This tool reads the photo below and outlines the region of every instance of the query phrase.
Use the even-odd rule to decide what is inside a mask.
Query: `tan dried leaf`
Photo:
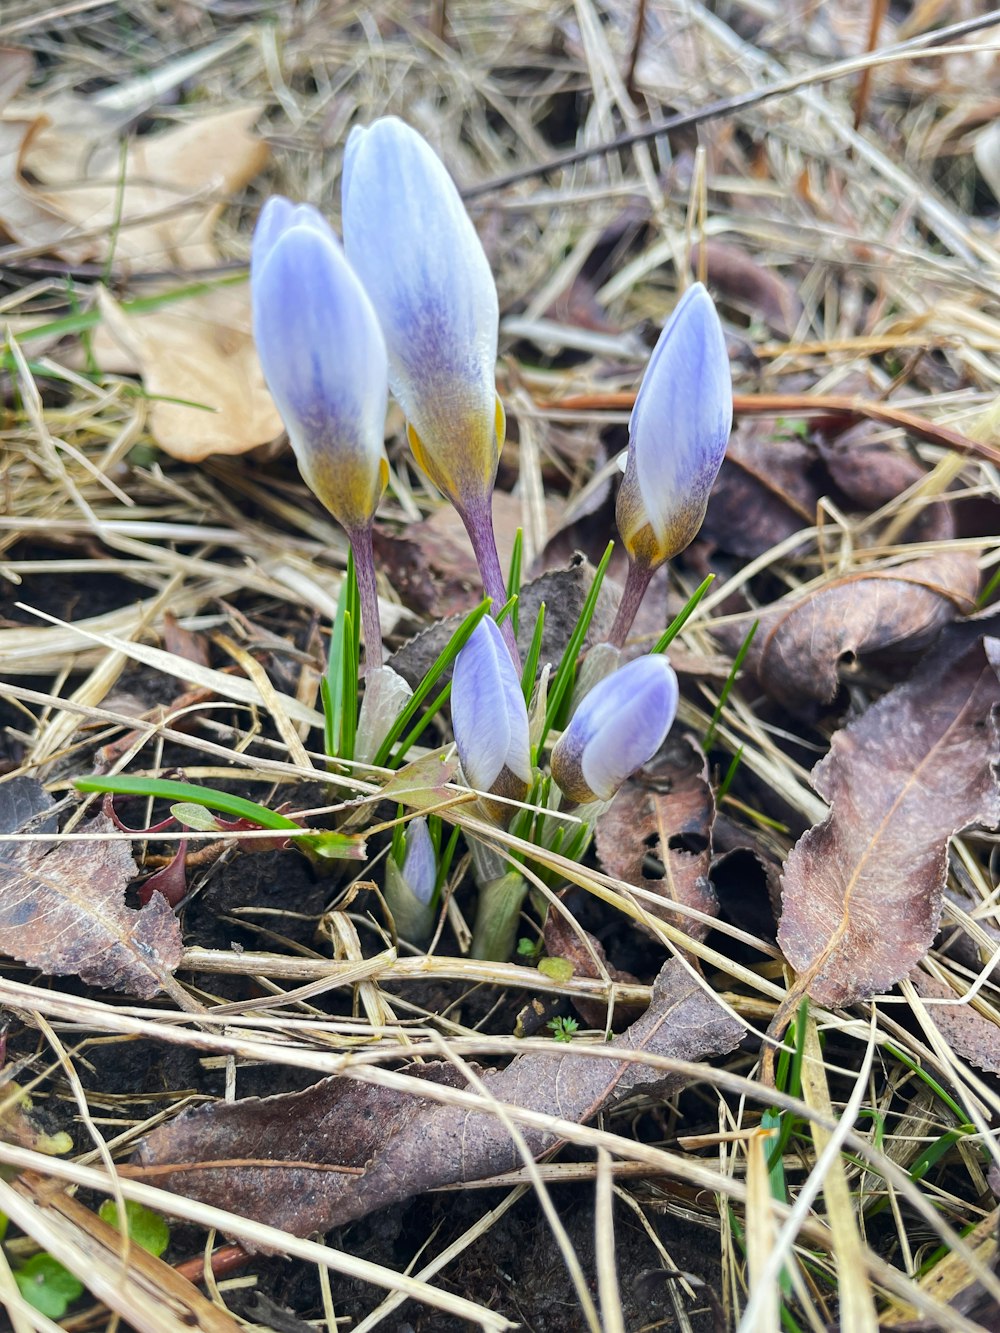
[[[140,315],[125,311],[104,288],[99,289],[99,302],[106,328],[138,367],[147,393],[157,396],[151,405],[150,426],[157,443],[174,457],[191,463],[212,454],[238,454],[275,439],[284,428],[264,381],[252,337],[249,286],[219,287]]]
[[[938,928],[946,876],[948,844],[954,833],[977,823],[991,828],[1000,822],[1000,794],[996,781],[997,737],[993,714],[1000,701],[1000,684],[978,638],[969,647],[970,626],[960,626],[910,681],[890,692],[835,736],[829,753],[813,772],[813,786],[832,805],[830,816],[803,835],[786,861],[778,942],[808,993],[823,1004],[845,1005],[889,988],[926,955]]]
[[[219,261],[211,236],[228,197],[253,179],[267,161],[268,148],[250,129],[261,111],[253,105],[200,114],[193,120],[162,132],[131,137],[123,163],[116,136],[103,117],[92,114],[79,98],[46,103],[44,114],[28,115],[26,110],[3,118],[0,152],[0,223],[20,243],[43,247],[74,261],[107,259],[112,247],[116,264],[150,271],[210,268]]]

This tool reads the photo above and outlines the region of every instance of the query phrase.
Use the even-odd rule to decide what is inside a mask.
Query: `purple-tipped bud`
[[[401,869],[403,877],[418,902],[425,906],[430,903],[436,886],[437,864],[433,842],[429,831],[426,817],[418,816],[410,821],[407,826],[404,840],[405,854]]]
[[[451,699],[452,726],[465,778],[476,790],[514,799],[523,799],[530,785],[532,775],[528,716],[520,681],[498,627],[488,615],[482,620],[458,655],[454,668]]]
[[[673,722],[678,707],[678,686],[675,674],[662,654],[641,657],[599,681],[580,703],[551,756],[551,773],[564,795],[579,803],[611,799],[628,777],[657,753]]]
[[[338,521],[351,533],[370,524],[389,475],[384,450],[384,427],[388,392],[385,344],[374,309],[328,224],[314,208],[274,196],[263,208],[254,235],[251,260],[251,287],[254,337],[267,384],[283,420],[305,481]]]
[[[425,817],[419,816],[408,823],[404,836],[404,849],[402,865],[398,864],[391,851],[386,861],[384,892],[398,934],[411,943],[422,947],[431,938],[436,914],[433,901],[437,872],[436,855]]]
[[[724,334],[713,303],[704,286],[697,282],[685,293],[660,335],[639,389],[630,422],[626,470],[618,496],[616,514],[618,528],[632,561],[651,570],[681,551],[692,541],[703,521],[711,489],[720,468],[732,425],[732,380]]]
[[[345,246],[349,260],[361,278],[381,321],[388,349],[390,386],[407,416],[410,442],[417,462],[433,483],[462,511],[480,510],[492,493],[504,431],[504,415],[494,388],[498,329],[498,299],[488,260],[454,183],[437,155],[418,133],[395,117],[384,117],[367,128],[353,128],[346,147],[342,191]]]

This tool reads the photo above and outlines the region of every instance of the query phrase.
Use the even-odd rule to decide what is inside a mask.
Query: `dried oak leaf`
[[[643,902],[650,913],[682,929],[694,939],[704,939],[711,926],[669,909],[668,903],[677,903],[714,917],[718,910],[717,897],[709,876],[712,856],[711,835],[716,810],[703,751],[688,735],[671,733],[658,755],[622,787],[610,806],[597,820],[595,832],[598,856],[607,873],[665,900],[662,908]]]
[[[744,639],[755,618],[760,622],[744,663],[766,692],[791,708],[801,710],[832,702],[843,678],[857,668],[858,658],[877,653],[914,652],[927,646],[948,621],[974,610],[979,578],[977,559],[971,552],[958,551],[908,562],[888,570],[859,572],[826,582],[805,596],[785,600],[754,615],[744,615],[718,626],[717,635],[733,651]]]
[[[146,1136],[134,1157],[137,1175],[151,1174],[157,1185],[302,1235],[324,1231],[431,1189],[482,1179],[520,1166],[521,1157],[502,1121],[493,1114],[450,1105],[409,1093],[339,1076],[324,1080],[302,1093],[194,1108]],[[515,1057],[505,1070],[482,1075],[489,1093],[500,1102],[580,1123],[628,1094],[652,1085],[673,1092],[690,1080],[629,1061],[591,1059],[568,1048],[559,1054],[533,1053]],[[669,960],[658,977],[651,1006],[618,1040],[624,1049],[695,1062],[736,1048],[744,1029],[678,960]],[[463,1077],[453,1066],[443,1065],[408,1068],[412,1076],[460,1086]],[[536,1157],[558,1142],[558,1134],[522,1124],[521,1132]]]
[[[145,1000],[161,991],[164,979],[180,962],[182,943],[179,925],[166,901],[158,894],[139,912],[125,906],[125,889],[137,872],[127,840],[117,837],[104,841],[9,841],[1,835],[32,830],[25,815],[44,818],[45,802],[22,793],[22,803],[7,799],[0,807],[0,947],[4,953],[51,975],[75,974],[94,986],[126,991]],[[81,828],[83,833],[115,833],[114,825],[102,815]]]
[[[802,836],[786,860],[778,943],[810,995],[823,1004],[845,1005],[891,987],[926,955],[938,928],[945,884],[949,841],[956,832],[975,824],[992,827],[1000,822],[1000,794],[996,780],[997,740],[993,712],[1000,703],[1000,684],[978,638],[969,646],[972,624],[957,627],[909,682],[894,689],[834,736],[830,751],[813,772],[813,786],[832,806],[829,816]]]

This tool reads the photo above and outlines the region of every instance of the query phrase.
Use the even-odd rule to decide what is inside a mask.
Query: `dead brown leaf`
[[[947,622],[974,610],[979,578],[977,559],[972,552],[954,551],[910,562],[885,570],[861,572],[826,582],[804,597],[790,598],[753,615],[742,616],[719,626],[719,638],[734,651],[746,636],[755,618],[760,623],[744,663],[767,693],[797,711],[833,701],[841,682],[859,669],[859,659],[871,654],[914,653],[927,645]]]
[[[855,505],[869,512],[876,511],[927,476],[925,467],[909,454],[872,440],[881,427],[871,422],[861,422],[836,436],[832,442],[819,441],[820,454],[837,488]],[[926,542],[951,540],[955,535],[955,520],[951,506],[943,499],[921,509],[906,533],[908,540]]]
[[[803,311],[802,303],[793,285],[774,270],[759,262],[740,246],[717,240],[709,240],[703,244],[695,244],[691,250],[691,269],[698,274],[703,253],[706,261],[708,282],[730,303],[754,317],[764,320],[775,333],[787,338],[792,335]]]
[[[126,839],[115,837],[105,841],[0,841],[0,946],[4,953],[50,975],[76,974],[92,985],[125,991],[145,1000],[159,993],[166,978],[180,962],[182,943],[179,925],[166,901],[158,894],[139,912],[125,906],[125,888],[138,873]],[[32,813],[36,826],[17,816],[18,806],[6,797],[0,808],[0,835],[35,831],[39,817],[44,818],[44,804]],[[84,833],[115,833],[114,824],[102,815],[79,830]],[[30,779],[16,779],[9,787],[25,782],[41,791]]]
[[[923,998],[944,1001],[933,1005],[929,1011],[935,1025],[952,1051],[979,1068],[992,1073],[1000,1073],[1000,1026],[968,1003],[963,1003],[947,983],[919,968],[913,968],[909,978],[918,994]]]
[[[334,1076],[301,1093],[195,1108],[146,1136],[136,1153],[137,1173],[166,1188],[303,1235],[326,1230],[428,1190],[481,1179],[519,1167],[521,1156],[499,1117],[351,1079]],[[503,1103],[581,1123],[635,1090],[655,1085],[667,1095],[689,1081],[633,1062],[591,1059],[568,1048],[559,1054],[533,1053],[516,1057],[504,1071],[487,1073],[483,1080],[490,1094]],[[650,1007],[620,1038],[622,1048],[690,1062],[730,1051],[738,1044],[744,1029],[678,960],[669,960],[659,975]],[[409,1075],[457,1086],[463,1081],[454,1066],[410,1066]],[[525,1124],[520,1128],[535,1157],[554,1146],[559,1136]]]
[[[832,805],[830,816],[804,834],[786,860],[778,943],[799,975],[799,985],[822,1004],[846,1005],[889,988],[925,956],[939,926],[950,838],[973,823],[993,827],[1000,821],[1000,796],[996,780],[997,739],[992,713],[1000,702],[1000,682],[985,657],[981,638],[968,644],[974,625],[957,627],[910,681],[889,693],[834,736],[830,752],[813,772],[813,786]]]
[[[728,444],[726,456],[711,495],[700,535],[728,553],[753,558],[815,523],[818,501],[826,488],[825,479],[817,470],[816,449],[799,438],[785,439],[776,436],[776,422],[764,420],[739,420]]]
[[[579,554],[571,560],[566,568],[550,571],[522,585],[519,594],[518,644],[522,654],[527,654],[542,602],[546,606],[540,662],[558,662],[576,624],[593,581],[594,568]],[[454,634],[458,621],[458,616],[433,624],[406,643],[391,656],[389,664],[415,688]],[[617,608],[617,596],[611,593],[606,582],[601,587],[585,646],[607,639]],[[477,590],[469,593],[464,612],[470,610],[479,599],[481,586],[476,572]]]
[[[211,454],[239,454],[281,435],[283,425],[265,384],[252,337],[249,290],[246,283],[239,287],[218,287],[166,305],[146,314],[125,311],[103,287],[97,292],[105,329],[139,369],[146,391],[155,397],[150,410],[150,429],[157,443],[174,457],[194,463]]]
[[[597,852],[607,873],[663,898],[663,909],[643,903],[652,914],[681,928],[694,939],[704,939],[711,926],[670,910],[666,904],[677,903],[714,917],[719,907],[709,876],[712,856],[711,836],[716,808],[703,752],[689,735],[672,733],[658,755],[623,786],[610,806],[597,820],[595,832]]]
[[[563,913],[550,908],[547,913],[543,927],[543,939],[548,956],[567,960],[573,966],[573,975],[598,979],[604,973],[617,983],[634,984],[638,979],[632,974],[615,967],[608,962],[604,947],[596,937],[577,924],[572,924]],[[573,1006],[589,1028],[604,1028],[608,1020],[608,1005],[603,1001],[577,996],[572,999]],[[636,1005],[618,1004],[613,1015],[616,1030],[637,1018]]]

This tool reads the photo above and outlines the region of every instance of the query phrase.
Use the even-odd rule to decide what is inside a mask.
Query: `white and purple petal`
[[[639,658],[600,680],[579,704],[566,730],[550,756],[553,776],[561,790],[574,801],[610,800],[623,783],[659,750],[675,718],[678,702],[678,687],[675,674],[662,654]]]
[[[403,877],[417,900],[425,906],[431,901],[436,884],[437,872],[437,861],[426,817],[418,816],[410,821],[405,831],[405,854],[402,869]]]
[[[337,518],[350,530],[370,521],[385,483],[386,469],[383,444],[387,391],[387,361],[384,340],[371,304],[328,225],[314,209],[274,197],[263,210],[254,240],[251,263],[254,338],[267,383],[283,420],[306,481]]]
[[[464,774],[470,785],[482,792],[493,792],[506,770],[527,787],[531,779],[530,743],[528,716],[520,682],[499,629],[488,615],[481,621],[457,657],[453,675],[451,702],[452,726]]]
[[[685,293],[662,332],[647,367],[630,420],[628,457],[619,500],[619,527],[632,556],[656,565],[683,549],[692,540],[703,519],[709,495],[722,462],[732,423],[732,380],[724,334],[714,304],[703,286],[697,282]],[[653,539],[640,535],[647,523]]]
[[[464,503],[492,489],[499,451],[495,383],[498,319],[497,293],[487,258],[457,190],[443,163],[420,135],[395,117],[384,117],[365,129],[356,126],[349,137],[345,154],[342,191],[345,246],[349,260],[362,279],[382,324],[388,349],[390,386],[407,416],[416,459],[439,488],[453,500]]]

